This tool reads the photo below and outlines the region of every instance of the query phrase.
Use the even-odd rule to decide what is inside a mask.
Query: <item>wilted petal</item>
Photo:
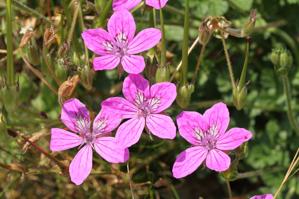
[[[93,63],[93,67],[95,71],[102,70],[110,70],[116,68],[120,62],[120,58],[114,55],[103,55],[105,56],[96,57],[94,58]]]
[[[252,133],[249,131],[243,128],[233,128],[231,129],[225,133],[220,135],[216,143],[216,148],[222,150],[231,150],[235,149],[245,142],[252,138]]]
[[[158,137],[165,139],[174,139],[176,135],[176,128],[174,123],[171,117],[165,115],[159,114],[151,114],[147,117],[146,118],[146,125],[152,134],[153,134]]]
[[[123,123],[118,129],[116,133],[116,139],[120,146],[126,148],[131,146],[138,142],[140,138],[142,133],[145,126],[145,122],[144,118],[133,118]]]
[[[75,132],[82,132],[86,129],[90,128],[90,119],[89,112],[85,105],[77,99],[75,97],[64,102],[62,109],[61,115],[61,119],[64,124],[71,130]]]
[[[76,134],[62,129],[56,128],[52,128],[51,131],[50,150],[53,151],[61,151],[79,146],[82,142],[83,141],[81,137]]]
[[[118,127],[121,121],[121,117],[120,113],[119,115],[111,110],[105,109],[104,107],[96,117],[94,120],[93,125],[93,133],[96,134],[108,133],[112,131]]]
[[[256,195],[250,198],[251,199],[273,199],[274,198],[272,194],[264,194],[262,195]]]
[[[125,79],[123,83],[123,88],[122,90],[123,94],[127,100],[133,103],[137,102],[135,101],[142,102],[145,96],[146,97],[147,97],[149,92],[149,82],[141,75],[133,74],[129,74]]]
[[[107,111],[111,111],[111,113],[115,113],[114,116],[115,118],[120,117],[123,119],[126,118],[131,118],[136,116],[138,110],[137,109],[132,103],[125,99],[121,97],[112,97],[103,101],[101,105],[105,110],[105,112],[107,108]]]
[[[214,170],[218,172],[222,172],[227,170],[228,169],[230,165],[230,161],[231,161],[229,156],[225,153],[217,149],[213,149],[208,152],[206,160],[206,165],[209,169]]]
[[[169,0],[146,0],[146,3],[147,5],[152,7],[156,9],[160,9],[164,7],[168,1]]]
[[[207,129],[207,125],[202,115],[196,112],[190,111],[182,111],[177,117],[177,121],[178,129],[180,134],[185,140],[194,145],[198,144],[199,142],[200,135],[196,135],[199,133],[205,132]]]
[[[159,29],[153,28],[147,28],[138,33],[134,38],[129,44],[127,53],[131,54],[135,54],[140,53],[147,50],[152,48],[158,44],[161,38],[161,32]]]
[[[144,58],[142,56],[136,55],[127,55],[123,57],[122,58],[121,62],[122,66],[127,73],[132,74],[138,74],[140,73],[144,70],[145,66]]]
[[[230,119],[229,112],[227,107],[225,103],[220,102],[214,105],[206,111],[205,112],[203,115],[204,118],[210,127],[216,127],[217,131],[221,134],[225,132],[228,127]]]
[[[96,151],[102,158],[111,163],[122,163],[127,161],[129,157],[129,152],[127,148],[124,148],[120,147],[115,138],[111,137],[101,137],[95,140],[94,147]]]
[[[129,41],[131,41],[135,34],[136,29],[136,25],[134,19],[132,15],[129,11],[122,9],[123,10],[116,11],[110,18],[108,22],[108,30],[111,35],[115,38],[121,35],[123,39],[124,37]]]
[[[130,10],[136,7],[142,0],[114,0],[113,3],[113,5],[112,6],[114,11],[120,10],[123,9]]]
[[[105,29],[99,28],[97,29],[88,29],[84,31],[83,32],[81,35],[83,39],[84,43],[88,49],[99,55],[103,55],[110,54],[110,52],[108,51],[106,46],[113,40],[109,33],[104,30]]]
[[[89,145],[85,145],[76,155],[72,161],[69,167],[69,171],[71,179],[71,181],[77,185],[78,185],[82,184],[85,179],[87,178],[91,171],[92,167],[92,156],[93,158],[92,151],[92,147]]]
[[[154,113],[159,113],[165,110],[169,107],[170,107],[176,98],[177,95],[176,88],[175,84],[166,82],[162,82],[164,83],[157,83],[150,87],[150,95],[151,97],[156,103],[153,104],[152,107]]]
[[[205,159],[207,155],[208,151],[204,147],[198,146],[194,147],[191,147],[184,151],[180,153],[177,157],[172,169],[173,176],[176,178],[182,178],[194,172],[202,163]]]

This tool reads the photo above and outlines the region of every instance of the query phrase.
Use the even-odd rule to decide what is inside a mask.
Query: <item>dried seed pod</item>
[[[58,100],[61,106],[63,103],[63,102],[72,97],[74,91],[77,86],[77,85],[80,80],[79,75],[75,75],[67,80],[61,84],[58,90]]]

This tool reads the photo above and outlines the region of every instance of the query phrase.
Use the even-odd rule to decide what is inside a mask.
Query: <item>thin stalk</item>
[[[231,188],[230,183],[227,179],[226,182],[226,184],[228,193],[229,199],[232,199],[232,192]]]
[[[243,66],[239,82],[239,85],[237,85],[241,88],[243,88],[244,84],[245,84],[247,71],[248,65],[249,49],[249,41],[247,41],[245,49],[245,57]]]
[[[11,0],[7,0],[6,3],[6,24],[7,34],[6,32],[7,38],[7,82],[9,86],[10,86],[14,85],[15,81],[14,67],[13,60],[13,42],[12,23],[12,11],[11,6],[12,8],[12,4]]]
[[[73,18],[70,29],[67,39],[67,44],[71,45],[70,44],[73,37],[74,30],[76,23],[79,12],[79,5],[77,4],[79,4],[76,0],[74,3],[75,9],[73,14]]]
[[[166,63],[166,43],[165,34],[164,19],[163,12],[161,8],[160,10],[160,22],[162,34],[161,47],[161,59],[160,66],[161,66],[165,67]]]
[[[289,122],[292,127],[296,132],[299,136],[299,127],[296,121],[296,119],[293,112],[293,109],[291,101],[291,91],[289,81],[288,75],[284,75],[283,74],[282,79],[284,90],[284,92],[286,97],[287,107],[287,113]]]
[[[234,76],[231,62],[227,47],[226,42],[224,38],[220,39],[222,40],[223,47],[225,54],[225,56],[227,64],[228,69],[231,82],[233,88],[236,88]]]
[[[144,4],[143,0],[141,3],[137,5],[134,9],[131,10],[131,13],[133,13],[139,9],[144,5]]]
[[[83,17],[81,4],[79,4],[79,19],[80,25],[82,29],[82,31],[85,30],[84,20]],[[90,68],[89,63],[89,56],[87,47],[84,45],[85,60],[85,64],[89,67],[87,68]]]
[[[133,188],[131,180],[130,170],[129,166],[129,162],[127,162],[127,172],[129,183],[131,195],[131,198],[134,199],[135,198],[134,195]]]
[[[152,11],[153,21],[154,24],[153,24],[155,28],[157,25],[157,20],[156,15],[156,11],[153,7]]]
[[[194,74],[192,80],[192,84],[194,85],[198,74],[199,72],[200,66],[205,52],[206,46],[207,45],[202,45],[201,49],[197,62]]]
[[[182,51],[182,65],[181,74],[182,72],[181,79],[181,83],[182,85],[186,85],[187,84],[187,80],[188,62],[188,51],[189,33],[189,0],[186,0],[185,9],[184,26],[183,46]]]
[[[110,9],[111,11],[112,5],[113,0],[109,0],[105,5],[106,5],[103,10],[100,16],[99,20],[99,24],[96,24],[101,27],[102,27],[106,24],[106,20],[108,16]]]

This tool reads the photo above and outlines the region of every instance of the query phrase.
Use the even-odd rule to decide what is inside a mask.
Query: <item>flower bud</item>
[[[273,49],[271,54],[270,57],[271,61],[274,66],[277,66],[279,64],[280,54],[280,49]]]
[[[290,69],[293,63],[293,59],[291,54],[287,49],[277,48],[278,49],[273,49],[270,58],[272,63],[273,63],[276,73],[282,75],[286,75]]]
[[[156,82],[164,82],[169,81],[170,77],[170,73],[169,68],[168,66],[161,66],[157,68],[155,78],[156,78]]]
[[[236,110],[241,110],[245,105],[246,104],[247,90],[246,86],[240,87],[238,84],[233,90],[233,103],[236,108],[238,109]]]
[[[80,77],[81,83],[87,90],[91,90],[92,88],[92,84],[93,78],[95,74],[93,70],[91,69],[86,65],[85,65],[81,68],[80,69]]]
[[[185,108],[189,106],[191,98],[191,96],[194,91],[194,85],[192,84],[188,84],[190,85],[182,85],[178,87],[178,92],[176,100],[177,104],[182,108]]]
[[[279,63],[281,67],[285,68],[287,68],[285,67],[290,68],[293,62],[293,60],[292,56],[288,50],[285,50],[281,53],[280,58],[280,63]]]

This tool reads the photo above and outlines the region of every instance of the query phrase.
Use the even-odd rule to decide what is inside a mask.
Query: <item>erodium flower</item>
[[[93,148],[102,158],[111,163],[121,163],[127,161],[129,157],[128,149],[125,149],[119,146],[114,138],[109,136],[110,132],[116,128],[120,124],[120,120],[105,112],[101,111],[91,124],[89,113],[85,105],[81,103],[78,99],[70,99],[63,104],[61,116],[62,122],[73,132],[58,128],[51,128],[51,136],[50,147],[51,151],[61,151],[79,146],[80,150],[79,151],[71,162],[69,168],[70,177],[72,182],[80,186],[90,173],[92,168]]]
[[[156,9],[160,9],[164,7],[168,1],[169,0],[146,0],[146,3],[147,5],[152,7]]]
[[[128,147],[138,142],[145,127],[146,127],[148,131],[154,135],[163,139],[174,139],[176,135],[176,128],[172,118],[162,113],[166,109],[171,106],[176,97],[176,87],[173,83],[165,82],[159,83],[149,86],[149,82],[140,75],[134,75],[132,74],[125,78],[122,91],[125,98],[119,97],[113,97],[102,102],[102,106],[106,109],[114,113],[121,115],[123,119],[130,119],[121,124],[116,133],[116,138],[123,147]]]
[[[251,199],[273,199],[273,195],[271,194],[264,194],[262,195],[256,195],[250,198]]]
[[[113,0],[113,2],[112,6],[114,11],[120,10],[123,9],[130,10],[137,6],[142,0]]]
[[[192,146],[178,155],[174,164],[172,172],[175,178],[182,178],[192,173],[204,162],[209,169],[219,172],[226,171],[229,167],[231,162],[230,158],[226,153],[226,151],[234,150],[242,144],[250,139],[253,135],[248,130],[241,128],[233,128],[227,131],[230,119],[228,108],[224,103],[216,103],[202,115],[196,112],[183,111],[177,118],[177,122],[180,134],[185,140],[189,142]]]
[[[82,37],[87,47],[88,48],[99,56],[94,58],[93,63],[94,70],[108,70],[116,68],[120,64],[127,73],[136,74],[140,73],[144,70],[145,64],[144,58],[140,55],[135,55],[147,50],[157,45],[161,38],[161,30],[154,28],[149,28],[145,29],[140,32],[135,36],[136,26],[134,19],[132,15],[129,11],[122,9],[123,10],[116,11],[111,17],[108,22],[107,29],[108,27],[108,32],[101,28],[95,29],[88,29],[82,33]]]

